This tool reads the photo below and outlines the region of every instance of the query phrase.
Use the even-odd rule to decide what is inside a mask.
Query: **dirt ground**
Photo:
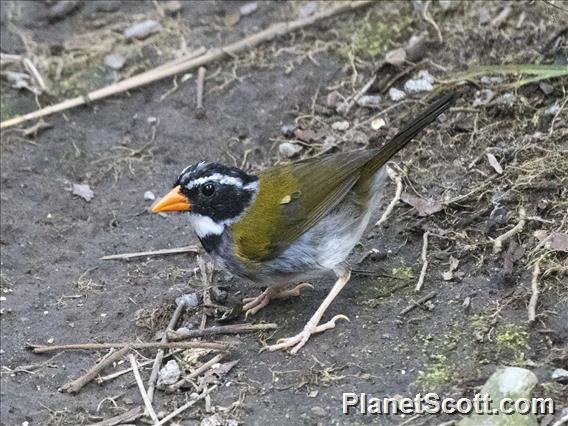
[[[229,359],[239,361],[210,396],[215,416],[200,401],[176,420],[180,424],[335,424],[434,425],[457,417],[424,415],[373,418],[341,415],[342,392],[367,392],[375,396],[410,396],[427,390],[454,397],[472,396],[499,365],[520,366],[532,370],[540,380],[534,395],[554,397],[558,414],[539,418],[541,426],[553,424],[568,406],[567,386],[550,378],[554,368],[568,369],[568,264],[565,250],[538,241],[567,232],[568,168],[567,78],[516,86],[519,76],[455,77],[458,73],[480,65],[523,64],[566,64],[568,14],[560,9],[562,2],[458,2],[445,11],[437,1],[430,4],[423,18],[424,2],[379,2],[359,11],[334,17],[207,67],[204,97],[205,118],[195,117],[196,74],[162,81],[44,119],[51,126],[34,133],[11,129],[1,132],[1,424],[88,424],[123,413],[142,402],[132,373],[100,385],[90,383],[76,396],[57,391],[63,384],[91,367],[106,351],[66,351],[47,363],[50,355],[31,354],[25,345],[150,340],[167,325],[177,296],[204,290],[195,254],[144,257],[125,261],[103,261],[101,256],[198,244],[184,214],[148,215],[144,193],[164,194],[184,166],[203,160],[234,164],[252,172],[285,159],[279,152],[279,144],[304,138],[297,158],[381,144],[437,93],[451,88],[460,95],[454,107],[393,159],[404,172],[404,193],[430,200],[416,204],[408,196],[398,203],[385,225],[376,226],[356,249],[351,261],[371,274],[355,274],[325,316],[342,313],[352,320],[311,339],[298,355],[258,352],[263,344],[298,332],[323,300],[334,279],[325,275],[297,298],[272,304],[247,321],[278,323],[277,331],[216,338],[238,343]],[[52,2],[1,2],[1,52],[29,56],[50,83],[50,92],[37,97],[2,80],[2,120],[141,72],[193,49],[225,45],[280,21],[311,13],[309,2],[258,2],[255,12],[238,17],[240,2],[184,2],[181,11],[170,15],[154,2],[88,2],[65,16],[47,19]],[[434,91],[411,93],[403,101],[393,101],[381,85],[386,79],[385,54],[424,32],[425,41],[415,65],[404,63],[391,75],[407,71],[389,84],[401,90],[408,79],[425,69],[435,78]],[[336,107],[363,87],[378,68],[377,81],[367,94],[381,96],[376,107],[355,105],[343,116]],[[128,42],[120,35],[129,25],[147,18],[159,20],[163,30],[142,41]],[[257,294],[258,288],[217,272],[211,284],[226,288],[230,300]],[[153,404],[157,412],[170,412],[185,402],[192,390],[170,394],[158,390]],[[534,264],[539,261],[537,321],[527,321]],[[518,224],[522,207],[527,215],[523,228],[495,254],[493,240]],[[428,264],[422,290],[414,289],[422,268],[423,234],[429,230]],[[128,58],[120,72],[104,66],[104,56],[119,51]],[[88,184],[95,194],[89,202],[71,193],[72,184]],[[183,324],[199,326],[203,312],[200,306],[184,315]],[[432,298],[406,314],[401,311],[432,291]],[[384,206],[394,197],[395,185],[389,181]],[[145,350],[138,355],[152,360],[156,350]],[[282,127],[303,129],[284,135]],[[146,381],[151,366],[145,366],[141,374]],[[348,121],[348,131],[333,123]]]

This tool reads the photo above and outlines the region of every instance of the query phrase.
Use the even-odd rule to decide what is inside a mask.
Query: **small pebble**
[[[560,368],[558,368],[554,370],[551,376],[551,377],[553,380],[564,379],[568,378],[568,371],[564,369]]]
[[[364,107],[374,108],[378,108],[381,101],[381,97],[376,95],[363,95],[365,96],[360,96],[356,101],[359,106]]]
[[[303,148],[301,145],[287,142],[286,142],[279,144],[279,153],[284,156],[288,158],[290,158],[301,152]]]
[[[305,18],[313,14],[316,10],[317,6],[317,2],[315,1],[309,1],[301,7],[298,11],[298,13],[297,17],[300,19]]]
[[[540,90],[546,95],[550,95],[554,90],[554,86],[551,85],[551,84],[544,82],[540,82],[539,85]]]
[[[497,98],[495,102],[499,104],[508,105],[506,106],[511,106],[515,103],[516,99],[516,96],[511,93],[505,93]]]
[[[333,123],[332,123],[331,127],[335,130],[342,131],[349,129],[350,125],[351,124],[347,121],[338,121]]]
[[[258,3],[256,2],[248,2],[250,3],[246,3],[239,8],[239,11],[242,16],[246,16],[251,14],[256,11],[258,7]]]
[[[317,416],[324,417],[326,416],[326,412],[323,408],[318,406],[315,406],[311,408],[312,415],[313,414]]]
[[[155,196],[152,191],[146,191],[143,196],[144,198],[144,200],[153,201],[155,200]]]
[[[386,123],[384,119],[379,117],[379,118],[374,119],[371,123],[371,127],[373,130],[377,130],[385,126]]]
[[[416,78],[408,80],[405,84],[405,89],[410,92],[416,92],[433,91],[433,85],[434,79],[429,72],[425,70],[421,70],[418,74]]]
[[[119,10],[122,4],[118,1],[112,0],[99,0],[95,2],[94,3],[96,12],[97,11],[109,13],[110,12],[114,12]]]
[[[114,70],[120,70],[124,65],[126,61],[125,57],[119,53],[112,53],[114,54],[109,54],[105,56],[104,62],[106,66]]]
[[[175,300],[177,306],[179,306],[182,302],[186,308],[189,307],[194,307],[198,306],[199,303],[198,298],[196,293],[190,293],[177,297]]]
[[[405,49],[401,48],[397,48],[389,52],[385,55],[385,61],[390,64],[396,66],[400,66],[404,64],[406,60],[406,53]]]
[[[412,62],[417,62],[422,59],[425,55],[426,51],[426,41],[428,33],[425,31],[418,35],[413,35],[409,40],[406,47],[406,55],[408,60]]]
[[[460,4],[460,2],[455,0],[438,0],[438,2],[442,10],[447,11],[449,11],[454,10],[458,8]]]
[[[178,0],[170,0],[162,2],[160,4],[165,13],[170,16],[174,16],[182,10],[183,6],[182,2]]]
[[[81,2],[77,0],[60,0],[51,7],[48,12],[48,17],[50,21],[56,21],[61,19],[77,10],[81,6]]]
[[[181,374],[181,371],[177,362],[177,361],[172,359],[167,362],[159,371],[158,377],[157,386],[162,387],[162,386],[171,385],[177,382]]]
[[[558,113],[559,110],[560,112],[560,106],[556,103],[546,109],[544,112],[545,115],[554,115]]]
[[[389,89],[389,96],[392,101],[399,101],[405,98],[406,97],[406,93],[403,91],[393,87]]]
[[[296,125],[294,124],[285,124],[281,126],[280,131],[282,135],[287,137],[291,137],[293,136],[296,129]]]
[[[134,39],[144,39],[153,34],[161,31],[162,29],[161,25],[157,21],[150,19],[137,23],[125,30],[123,34],[125,38],[129,40]]]
[[[492,101],[496,94],[495,92],[489,89],[484,89],[476,92],[476,96],[474,100],[472,105],[474,108],[480,106],[484,106],[488,104],[488,103]]]

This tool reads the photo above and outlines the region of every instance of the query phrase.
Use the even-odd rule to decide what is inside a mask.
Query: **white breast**
[[[198,214],[192,213],[189,216],[192,225],[198,237],[202,238],[208,235],[218,235],[222,234],[225,226],[224,224],[219,224],[213,221],[210,217]]]

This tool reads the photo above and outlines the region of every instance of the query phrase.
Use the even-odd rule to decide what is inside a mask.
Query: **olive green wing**
[[[363,150],[354,152],[335,154],[320,158],[314,158],[272,168],[259,174],[259,188],[255,201],[241,220],[231,227],[237,255],[246,260],[257,262],[273,259],[281,253],[293,242],[313,226],[343,200],[346,195],[356,183],[359,178],[361,169],[373,156],[373,150]]]

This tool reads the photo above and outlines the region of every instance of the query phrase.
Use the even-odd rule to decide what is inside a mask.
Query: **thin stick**
[[[83,387],[94,379],[98,374],[102,370],[114,362],[119,360],[130,351],[130,347],[127,345],[123,347],[123,348],[107,357],[102,360],[93,367],[82,376],[72,381],[67,383],[62,386],[61,391],[74,394],[78,393]]]
[[[428,238],[430,234],[430,231],[426,231],[423,235],[423,244],[421,257],[423,262],[420,274],[418,281],[416,285],[415,291],[420,291],[424,282],[427,269],[429,263],[427,258],[428,242]]]
[[[206,362],[194,371],[174,384],[168,386],[167,389],[168,392],[175,392],[190,380],[194,379],[206,371],[211,367],[222,360],[226,355],[226,353],[222,353],[217,355],[210,360]]]
[[[133,354],[129,354],[129,360],[132,367],[133,371],[138,387],[146,408],[146,410],[154,422],[158,422],[159,420],[154,410],[151,402],[149,399],[143,384],[142,379],[139,372],[136,360]]]
[[[392,169],[389,167],[387,170],[388,176],[396,182],[396,189],[395,194],[393,198],[387,207],[380,219],[376,222],[375,226],[380,225],[386,221],[392,212],[394,208],[399,201],[402,193],[403,188],[402,177]]]
[[[0,129],[4,129],[27,121],[63,111],[139,87],[167,77],[199,67],[226,57],[234,57],[235,54],[248,50],[257,45],[271,40],[275,38],[309,26],[321,20],[335,15],[365,7],[371,4],[373,0],[360,0],[362,1],[343,2],[334,7],[325,8],[322,12],[294,21],[277,23],[264,30],[223,47],[210,49],[207,53],[179,64],[157,70],[153,69],[116,83],[91,92],[87,95],[69,99],[57,104],[46,107],[36,111],[1,122]]]
[[[203,118],[205,115],[205,110],[203,106],[203,94],[206,68],[202,66],[198,70],[198,75],[196,83],[197,84],[196,109],[196,118]]]
[[[433,291],[407,307],[401,311],[402,312],[398,315],[404,315],[420,305],[436,296],[437,292]]]
[[[207,389],[200,394],[196,399],[190,401],[157,422],[154,426],[160,426],[166,423],[189,408],[202,399],[203,399],[208,395],[215,389],[216,389],[218,385],[213,385],[211,388]]]
[[[29,345],[28,349],[35,353],[46,353],[65,350],[98,350],[129,346],[133,349],[158,349],[162,348],[167,349],[175,348],[186,349],[201,348],[221,351],[225,351],[229,349],[231,345],[215,342],[170,342],[166,343],[156,342],[114,342],[112,343],[84,343],[60,345],[49,346],[41,345]]]
[[[243,324],[236,324],[220,326],[214,326],[209,328],[199,329],[179,329],[174,331],[172,330],[167,332],[167,336],[170,341],[178,341],[192,338],[203,337],[208,337],[216,335],[229,334],[254,333],[254,332],[268,330],[273,330],[278,328],[277,324],[273,323],[261,324],[249,324],[245,323]]]
[[[350,110],[359,98],[365,94],[370,88],[377,78],[375,73],[367,82],[354,96],[347,100],[338,108],[338,112],[344,115],[346,115]]]
[[[502,249],[503,242],[509,239],[518,233],[522,231],[525,225],[526,221],[526,211],[524,207],[519,207],[519,221],[513,228],[496,238],[493,242],[494,246],[492,251],[496,254],[499,253]]]
[[[95,423],[88,425],[89,426],[113,426],[125,423],[129,423],[134,421],[144,414],[141,406],[138,406],[126,412],[108,419]]]
[[[138,252],[109,255],[101,257],[101,260],[121,260],[139,257],[149,256],[166,255],[170,254],[191,253],[199,253],[199,248],[194,245],[181,247],[168,249],[161,249],[153,251]]]
[[[428,0],[424,6],[422,14],[424,20],[426,21],[435,29],[439,43],[443,43],[443,39],[441,31],[439,27],[432,17],[428,14],[428,8],[432,0]]]
[[[101,384],[107,381],[112,380],[125,374],[126,374],[133,370],[130,366],[129,368],[123,369],[107,375],[97,378],[97,384]],[[183,351],[183,349],[178,349],[164,356],[164,359],[168,358]],[[141,367],[155,363],[154,360],[148,360],[143,362],[138,363],[139,367]]]
[[[153,366],[147,386],[148,386],[148,392],[147,390],[149,400],[153,401],[155,386],[158,376],[159,371],[163,360],[165,352],[164,349],[159,349],[156,355]],[[186,305],[182,298],[181,301],[174,312],[172,316],[165,332],[161,339],[161,343],[168,343],[168,337],[167,335],[168,331],[173,330],[182,314]]]
[[[531,287],[532,293],[528,307],[528,321],[532,323],[536,318],[536,307],[538,302],[539,292],[539,284],[538,280],[540,272],[540,258],[535,262],[532,277]]]

